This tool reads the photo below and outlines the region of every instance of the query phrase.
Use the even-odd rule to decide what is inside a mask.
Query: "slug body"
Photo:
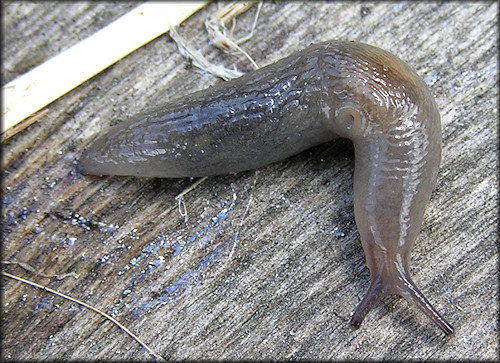
[[[371,275],[371,284],[366,295],[352,315],[351,326],[357,329],[373,305],[387,295],[396,294],[415,304],[447,335],[453,333],[453,329],[430,304],[411,279],[409,272],[410,251],[420,231],[425,208],[436,180],[441,154],[440,116],[434,100],[424,82],[408,65],[386,51],[362,43],[331,41],[311,46],[273,64],[233,80],[170,102],[155,110],[138,116],[118,125],[84,152],[78,168],[85,174],[128,175],[155,177],[179,177],[215,175],[253,169],[288,157],[308,148],[339,137],[351,139],[355,148],[354,203],[355,218]]]

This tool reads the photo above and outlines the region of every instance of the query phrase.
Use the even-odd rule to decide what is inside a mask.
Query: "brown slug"
[[[415,304],[447,335],[453,334],[453,327],[442,318],[412,281],[409,271],[410,252],[420,231],[425,209],[435,182],[441,158],[441,140],[440,117],[435,101],[422,79],[406,64],[388,52],[366,44],[342,41],[330,41],[311,46],[277,62],[241,77],[180,98],[117,125],[84,152],[78,168],[83,174],[157,177],[196,177],[236,172],[256,168],[285,158],[311,147],[339,137],[352,140],[355,151],[354,194],[354,213],[371,276],[371,284],[366,295],[354,312],[350,323],[353,328],[358,328],[366,315],[377,302],[387,295],[396,294]]]

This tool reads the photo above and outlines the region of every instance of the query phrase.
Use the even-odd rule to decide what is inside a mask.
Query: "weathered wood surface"
[[[49,111],[40,121],[4,143],[2,198],[3,260],[19,260],[48,275],[75,271],[80,278],[47,279],[12,265],[1,268],[44,284],[111,313],[167,359],[493,359],[498,356],[497,131],[497,3],[417,3],[265,2],[254,37],[243,46],[263,66],[317,41],[332,39],[360,40],[389,50],[413,66],[430,86],[442,113],[443,158],[440,176],[412,257],[412,276],[435,306],[455,327],[455,336],[444,339],[435,326],[402,299],[390,297],[372,311],[357,332],[348,328],[348,317],[368,288],[369,276],[355,224],[352,205],[352,148],[348,142],[329,143],[256,171],[210,178],[184,198],[190,218],[186,224],[173,197],[193,182],[189,179],[169,180],[114,177],[83,177],[75,172],[75,161],[98,134],[149,105],[203,88],[220,81],[189,68],[169,36],[161,36],[49,106]],[[108,321],[63,299],[3,277],[2,359],[152,359],[151,355]],[[18,3],[3,3],[3,82],[88,36],[138,4],[134,3]],[[208,44],[202,21],[217,9],[214,3],[185,22],[179,33],[215,62],[250,70],[247,61],[223,54]],[[249,29],[256,9],[238,17],[237,31]]]

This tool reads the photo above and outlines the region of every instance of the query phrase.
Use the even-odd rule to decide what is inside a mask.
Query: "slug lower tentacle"
[[[116,126],[83,154],[78,168],[85,174],[128,175],[152,177],[185,177],[215,175],[253,169],[285,158],[311,147],[338,137],[352,139],[355,151],[354,197],[355,218],[371,275],[371,285],[367,294],[352,316],[351,327],[357,328],[374,304],[388,294],[397,294],[415,304],[447,335],[453,333],[453,329],[430,304],[411,279],[408,267],[411,249],[420,231],[425,209],[436,179],[441,153],[440,117],[434,100],[425,84],[411,68],[390,53],[365,44],[340,41],[331,41],[311,46],[273,64],[230,81],[173,101]]]

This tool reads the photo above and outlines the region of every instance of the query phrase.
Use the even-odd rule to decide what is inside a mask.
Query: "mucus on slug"
[[[370,309],[385,296],[396,294],[413,303],[447,335],[453,334],[453,327],[440,316],[411,279],[409,271],[410,251],[420,231],[426,206],[435,183],[441,157],[441,140],[440,117],[435,101],[422,79],[406,64],[388,52],[362,43],[339,41],[330,41],[311,46],[277,62],[241,77],[166,103],[162,106],[139,115],[114,127],[84,152],[79,164],[80,171],[85,174],[110,175],[126,175],[173,178],[217,175],[257,168],[286,158],[308,148],[339,137],[351,139],[355,148],[354,203],[355,218],[371,276],[371,283],[367,293],[352,315],[350,325],[357,329]]]

